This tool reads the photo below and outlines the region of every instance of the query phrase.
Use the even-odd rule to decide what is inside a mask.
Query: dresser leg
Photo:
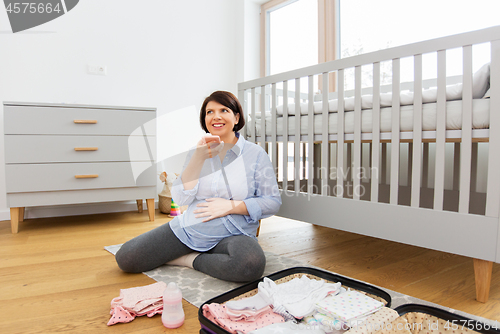
[[[19,224],[20,208],[10,208],[11,222],[11,230],[13,234],[19,233],[18,232]]]
[[[154,199],[146,199],[147,208],[149,216],[149,220],[152,221],[156,220],[155,219],[155,206]]]
[[[143,212],[143,201],[142,199],[138,199],[137,202],[138,212],[141,213]]]

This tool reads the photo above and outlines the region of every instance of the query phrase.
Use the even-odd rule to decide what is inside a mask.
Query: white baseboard
[[[118,212],[137,211],[137,204],[134,200],[129,202],[120,202],[90,203],[70,205],[48,206],[30,207],[26,207],[25,212],[25,219],[30,219],[52,217],[69,216],[95,214]],[[10,220],[10,209],[0,211],[0,220]],[[158,202],[155,200],[155,208],[158,208]],[[144,200],[143,206],[146,211],[146,204]]]
[[[0,213],[0,221],[9,220],[10,220],[10,210],[8,209],[4,210],[1,210]]]

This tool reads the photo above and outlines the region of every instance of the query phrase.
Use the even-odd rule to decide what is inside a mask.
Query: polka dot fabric
[[[126,323],[134,320],[136,316],[141,316],[146,315],[150,318],[156,314],[161,314],[163,310],[163,292],[166,287],[166,283],[162,282],[158,282],[150,285],[120,290],[120,296],[115,298],[111,302],[111,317],[107,325],[110,326],[119,323]]]
[[[109,326],[119,323],[126,323],[130,322],[135,319],[135,315],[131,315],[130,312],[129,312],[122,307],[120,306],[115,306],[112,310],[111,312],[112,316],[109,320],[107,324]]]
[[[382,303],[356,291],[347,291],[337,295],[328,297],[324,299],[316,304],[318,311],[334,318],[340,319],[346,323],[355,318],[372,313],[384,306]]]
[[[227,314],[227,310],[225,305],[215,303],[203,305],[203,314],[207,319],[223,328],[230,333],[235,333],[240,332],[245,333],[262,328],[275,323],[285,322],[283,317],[273,312],[272,308],[268,306],[260,310],[253,317],[249,317],[248,310],[245,316],[245,320],[241,320],[236,321],[232,319],[232,317]]]

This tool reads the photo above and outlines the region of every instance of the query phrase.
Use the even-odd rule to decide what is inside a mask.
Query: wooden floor
[[[20,234],[11,234],[9,221],[0,221],[0,313],[2,320],[0,324],[0,333],[198,333],[200,327],[197,318],[197,308],[184,301],[186,320],[181,328],[174,330],[164,328],[158,315],[152,318],[140,317],[129,323],[108,327],[110,300],[119,295],[119,290],[154,283],[152,279],[142,274],[126,274],[119,270],[112,255],[105,251],[102,247],[123,242],[170,220],[166,215],[157,212],[155,222],[148,222],[147,213],[126,212],[109,214],[27,220],[20,223]],[[263,249],[332,271],[436,303],[488,318],[500,321],[500,264],[494,264],[490,298],[485,304],[475,301],[473,264],[471,259],[325,228],[276,217],[263,220],[259,241]]]

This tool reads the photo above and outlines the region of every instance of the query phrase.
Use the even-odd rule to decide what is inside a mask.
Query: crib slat
[[[283,166],[282,170],[283,176],[283,190],[286,191],[288,190],[288,120],[288,81],[284,81],[283,84],[283,142]]]
[[[379,185],[380,171],[379,173],[380,157],[380,63],[378,62],[373,64],[373,119],[372,132],[371,159],[371,166],[370,170],[371,176],[371,195],[370,197],[372,202],[378,202]]]
[[[411,185],[412,179],[413,158],[413,143],[411,142],[409,142],[407,151],[408,152],[407,157],[407,176],[406,185],[409,186]]]
[[[301,171],[301,179],[304,179],[304,181],[307,177],[307,145],[305,142],[301,142],[300,145],[301,150],[302,154],[301,159],[302,166]],[[307,192],[307,187],[306,190]]]
[[[485,215],[492,217],[499,217],[500,189],[500,160],[500,155],[497,153],[500,152],[500,113],[497,111],[500,110],[500,98],[498,94],[500,91],[500,40],[491,41],[491,54],[490,77],[491,96],[490,101],[490,136],[489,143],[487,189],[486,204],[486,208]],[[500,261],[500,246],[497,251],[497,261]]]
[[[472,46],[467,46],[463,47],[463,79],[462,102],[462,141],[460,145],[460,161],[459,196],[459,213],[469,213],[470,191],[471,160],[472,146]]]
[[[247,102],[245,96],[245,91],[246,90],[242,89],[238,91],[238,101],[239,99],[241,106],[242,104],[244,120],[247,122],[248,122],[248,107]],[[247,139],[247,131],[248,125],[246,125],[242,128],[241,132],[243,136],[243,138]]]
[[[265,149],[266,141],[266,124],[265,113],[266,107],[265,109],[266,103],[266,95],[265,90],[266,86],[261,86],[261,97],[260,101],[261,119],[261,147]]]
[[[343,193],[344,169],[344,108],[344,91],[345,89],[344,84],[345,80],[344,75],[344,70],[342,69],[338,71],[338,101],[337,124],[337,154],[336,177],[336,183],[335,192],[337,197],[343,197]]]
[[[272,97],[272,108],[271,113],[272,117],[271,124],[272,129],[271,130],[272,154],[271,158],[274,170],[277,178],[278,174],[278,156],[277,133],[277,100],[276,83],[273,83],[271,91]]]
[[[400,147],[400,59],[393,59],[392,64],[392,116],[391,139],[391,167],[390,171],[391,175],[390,182],[390,204],[398,204],[399,171]]]
[[[308,193],[311,194],[313,193],[314,179],[313,160],[314,161],[314,109],[314,76],[310,75],[308,78],[308,144],[308,153],[307,151],[308,159],[308,178],[307,176],[308,184]]]
[[[437,52],[438,62],[437,93],[436,129],[436,157],[435,166],[434,189],[434,202],[433,206],[434,210],[443,210],[444,188],[445,166],[445,143],[446,121],[446,50],[442,50]]]
[[[251,90],[251,119],[250,126],[252,130],[251,139],[250,137],[251,142],[256,143],[256,121],[255,117],[256,111],[256,97],[255,90],[254,86]]]
[[[414,56],[414,111],[413,113],[414,117],[413,124],[414,122],[413,135],[412,181],[411,188],[411,201],[410,205],[413,207],[419,207],[420,203],[421,170],[422,160],[422,54]]]
[[[295,173],[294,182],[294,189],[296,194],[298,194],[300,189],[301,170],[300,169],[300,137],[301,131],[300,120],[301,116],[300,95],[300,78],[296,78],[295,81],[295,128],[294,151],[294,175]]]
[[[353,177],[353,200],[360,200],[360,194],[361,190],[360,186],[361,156],[361,66],[355,66],[355,97],[354,120],[354,164],[352,173]]]
[[[329,143],[328,136],[329,138],[328,127],[328,116],[329,118],[328,109],[328,94],[329,90],[328,81],[329,76],[327,71],[322,76],[323,109],[322,118],[322,176],[322,196],[328,196],[329,160]]]

